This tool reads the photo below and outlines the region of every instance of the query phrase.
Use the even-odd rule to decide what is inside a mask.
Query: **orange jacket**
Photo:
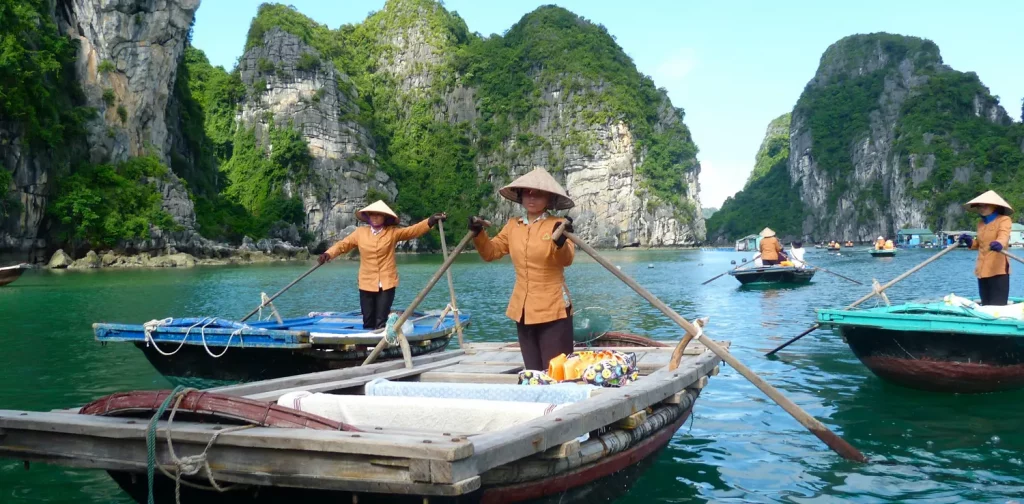
[[[981,220],[978,225],[977,236],[973,243],[971,248],[979,251],[974,274],[979,278],[986,278],[1009,273],[1009,262],[1007,257],[1001,253],[989,250],[989,244],[993,241],[999,241],[1005,249],[1008,245],[1012,223],[1011,217],[1000,215],[990,223],[986,224]]]
[[[374,236],[370,226],[362,226],[329,248],[326,252],[332,259],[353,249],[358,247],[360,255],[360,265],[358,275],[358,289],[366,291],[375,292],[396,287],[399,281],[395,256],[396,243],[417,238],[429,232],[430,228],[426,219],[416,224],[408,227],[387,226],[379,233]]]
[[[510,254],[514,268],[516,280],[506,314],[511,319],[529,324],[538,324],[566,318],[566,304],[563,299],[564,267],[571,265],[574,257],[575,245],[569,240],[559,249],[550,237],[554,227],[564,219],[549,217],[528,225],[520,218],[510,219],[494,239],[489,239],[485,231],[475,236],[474,243],[480,257],[489,262]]]
[[[770,261],[779,260],[779,254],[783,249],[779,240],[775,237],[762,238],[760,245],[760,252],[762,261],[766,260]]]

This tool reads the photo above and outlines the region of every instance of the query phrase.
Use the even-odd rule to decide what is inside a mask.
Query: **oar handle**
[[[459,255],[466,247],[473,238],[475,234],[471,229],[462,239],[425,286],[403,312],[395,324],[396,330],[399,332],[401,327],[440,279]],[[381,339],[364,361],[363,365],[372,363],[387,344],[385,337]],[[406,352],[408,344],[404,337],[400,337],[399,342],[403,347],[403,352],[407,369],[412,367],[411,357]]]
[[[273,295],[261,302],[261,304],[250,312],[239,321],[243,322],[245,321],[255,314],[261,309],[271,303],[275,299],[321,266],[323,265],[318,263]]]
[[[1001,253],[1010,258],[1019,262],[1024,263],[1024,259],[1020,258],[1020,257],[1015,255],[1008,252],[1004,249],[1005,250],[1001,250]]]
[[[740,373],[831,448],[846,459],[862,462],[867,460],[861,452],[833,433],[829,429],[798,406],[740,362],[730,353],[708,337],[700,330],[657,298],[651,293],[609,262],[594,249],[570,232],[565,232],[567,237],[609,271],[685,330],[689,335],[694,337]]]

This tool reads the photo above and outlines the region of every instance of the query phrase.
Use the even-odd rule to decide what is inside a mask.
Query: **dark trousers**
[[[517,321],[517,334],[526,370],[547,370],[549,361],[560,354],[568,354],[573,352],[573,336],[572,315],[567,318],[549,322],[536,324],[526,324]]]
[[[1009,284],[1009,274],[1004,274],[991,277],[978,279],[978,285],[982,305],[1000,306],[1004,306],[1008,304]]]
[[[375,292],[359,290],[360,298],[360,306],[363,319],[363,329],[377,329],[385,327],[387,319],[395,297],[395,288],[384,290],[379,290]]]
[[[778,260],[763,260],[762,258],[762,264],[765,266],[773,265],[777,265],[781,262]]]

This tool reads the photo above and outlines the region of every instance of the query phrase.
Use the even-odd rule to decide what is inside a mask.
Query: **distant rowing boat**
[[[764,286],[776,284],[805,284],[810,282],[815,273],[815,269],[811,268],[799,268],[791,266],[767,266],[763,267],[730,271],[728,274],[735,277],[739,282],[745,286]]]
[[[875,257],[894,257],[896,254],[896,249],[870,249],[870,254]]]

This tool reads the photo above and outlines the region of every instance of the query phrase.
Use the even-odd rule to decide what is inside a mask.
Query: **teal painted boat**
[[[870,254],[874,257],[894,257],[896,254],[896,249],[895,249],[882,250],[878,250],[874,249],[870,250]]]
[[[816,318],[820,325],[837,329],[860,361],[880,378],[908,387],[926,390],[962,393],[985,392],[1023,388],[1024,384],[1024,321],[1016,318],[998,318],[995,307],[974,308],[954,303],[936,302],[920,304],[915,303],[849,311],[836,309],[820,310]],[[1021,309],[1013,306],[1024,302],[1023,298],[1012,298],[1005,312],[1021,313]]]

